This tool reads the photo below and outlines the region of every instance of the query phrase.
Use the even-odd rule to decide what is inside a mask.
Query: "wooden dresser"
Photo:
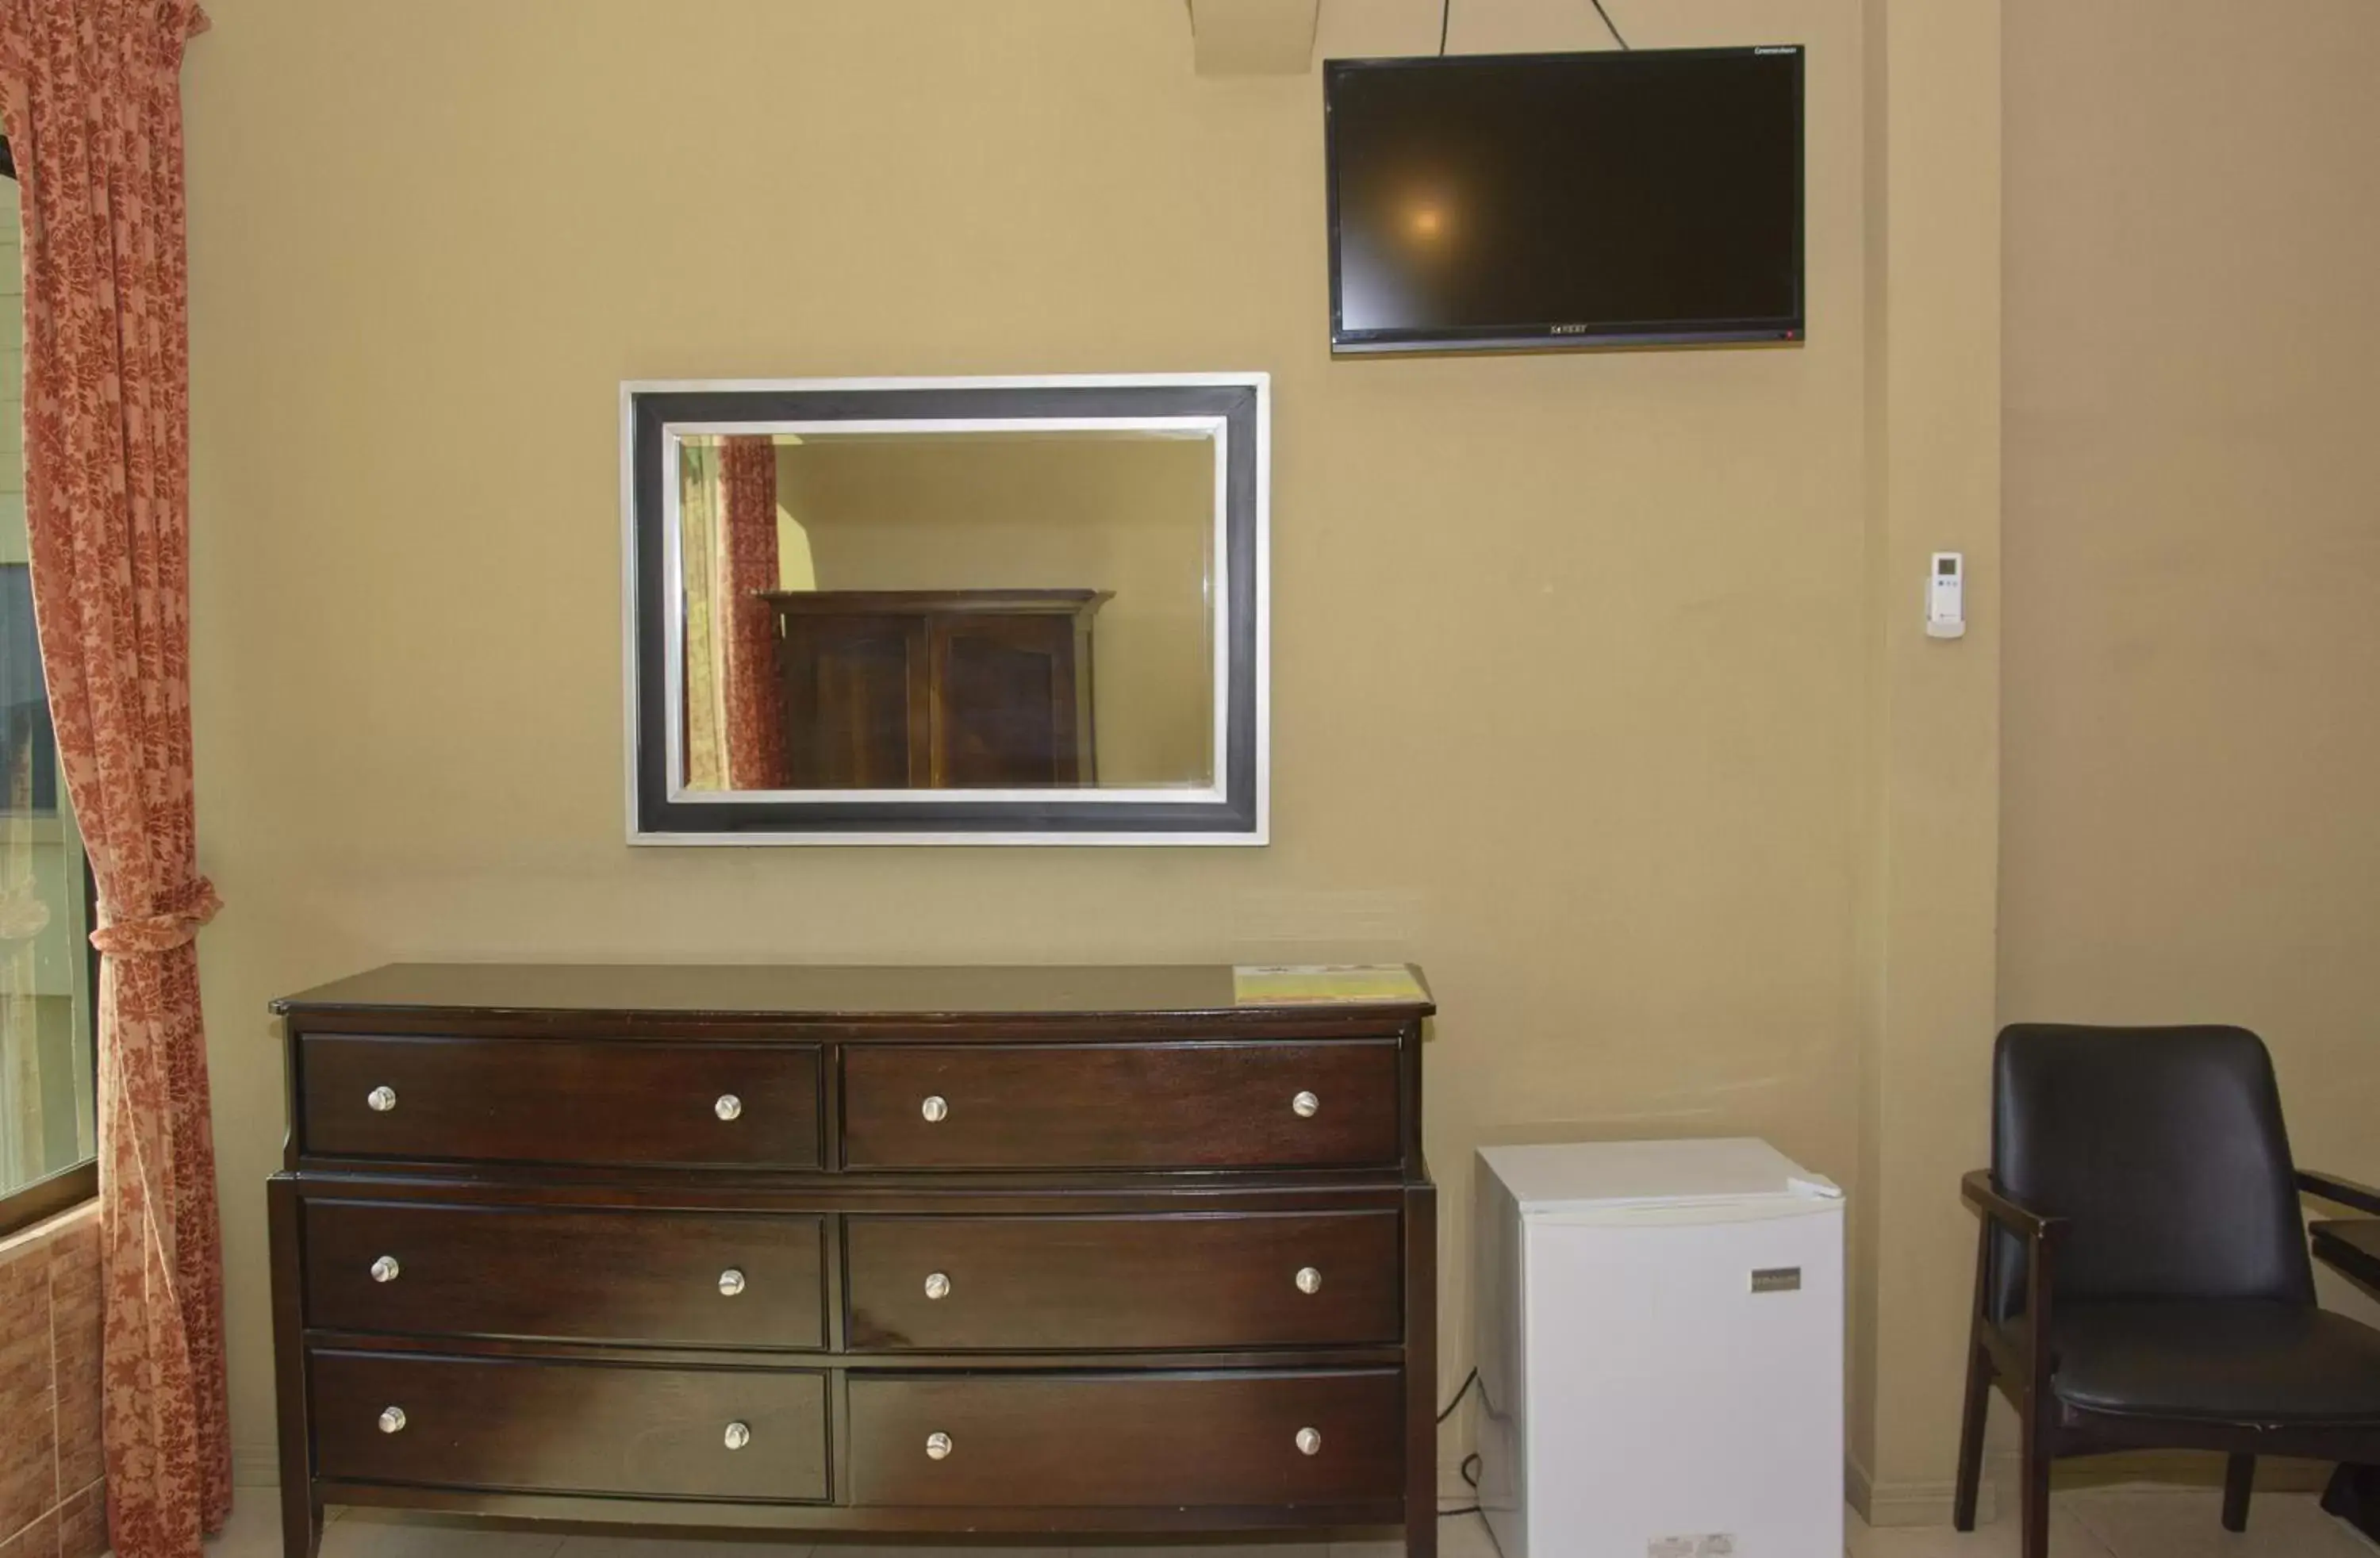
[[[1436,1553],[1435,1195],[1420,1150],[1422,1002],[1238,1004],[1230,968],[870,968],[393,966],[285,999],[291,1135],[269,1189],[285,1552],[312,1555],[325,1502],[650,1526],[777,1528],[819,1532],[1302,1533],[1402,1526],[1411,1554]]]

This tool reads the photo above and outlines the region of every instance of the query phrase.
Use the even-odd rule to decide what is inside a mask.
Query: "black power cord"
[[[1437,1415],[1436,1422],[1441,1425],[1451,1418],[1471,1389],[1479,1382],[1478,1369],[1475,1367],[1468,1371],[1465,1379],[1445,1408]]]
[[[1441,1425],[1451,1418],[1475,1385],[1479,1383],[1478,1369],[1473,1367],[1447,1406],[1437,1415],[1436,1422]],[[1466,1455],[1457,1469],[1464,1480],[1475,1492],[1479,1484],[1481,1456],[1475,1452]],[[1475,1503],[1470,1505],[1440,1510],[1438,1517],[1443,1519],[1472,1514],[1483,1514],[1481,1506]]]

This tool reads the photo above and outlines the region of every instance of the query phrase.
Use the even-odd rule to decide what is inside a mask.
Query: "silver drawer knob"
[[[740,1420],[730,1422],[725,1428],[723,1441],[725,1447],[732,1452],[745,1448],[750,1442],[751,1432],[747,1424]]]
[[[367,1102],[370,1109],[378,1113],[386,1113],[394,1110],[397,1103],[397,1095],[392,1088],[383,1085],[375,1087],[367,1094]]]
[[[1318,1293],[1322,1284],[1321,1274],[1317,1267],[1307,1266],[1300,1269],[1295,1274],[1294,1283],[1300,1292],[1309,1295]]]
[[[370,1273],[374,1283],[384,1284],[395,1281],[400,1275],[401,1268],[396,1259],[388,1255],[382,1255],[374,1260],[370,1269]]]
[[[401,1406],[391,1405],[379,1415],[378,1427],[383,1434],[394,1434],[403,1430],[407,1424],[407,1415]]]
[[[953,1443],[951,1436],[944,1432],[938,1431],[929,1434],[926,1442],[926,1453],[929,1458],[938,1461],[948,1457],[953,1453]]]
[[[721,1273],[718,1280],[718,1290],[722,1296],[731,1297],[738,1296],[745,1290],[747,1284],[744,1272],[738,1269],[730,1268]]]
[[[921,1116],[929,1123],[940,1123],[949,1115],[949,1106],[947,1101],[940,1095],[929,1095],[921,1102]]]
[[[1318,1430],[1311,1427],[1300,1428],[1295,1437],[1296,1445],[1300,1452],[1308,1456],[1318,1455],[1321,1445],[1321,1437]]]
[[[924,1281],[924,1292],[929,1300],[938,1300],[947,1297],[952,1290],[951,1281],[945,1273],[938,1272],[929,1274]]]
[[[1295,1094],[1292,1102],[1293,1112],[1301,1118],[1311,1118],[1318,1112],[1320,1102],[1317,1094],[1311,1091],[1302,1090]]]
[[[721,1121],[733,1121],[740,1117],[743,1108],[739,1096],[732,1093],[726,1093],[720,1096],[714,1103],[714,1114]]]

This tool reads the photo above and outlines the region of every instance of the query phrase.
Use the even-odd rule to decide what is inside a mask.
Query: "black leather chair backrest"
[[[2182,1297],[2313,1301],[2312,1269],[2275,1075],[2265,1043],[2252,1032],[2230,1027],[2127,1028],[2018,1024],[2000,1033],[1995,1053],[1993,1171],[2002,1189],[2025,1204],[2070,1221],[2070,1233],[2058,1252],[2053,1296],[2057,1300]],[[1994,1313],[2004,1319],[2023,1309],[2024,1254],[2019,1240],[2003,1237],[1994,1257]]]

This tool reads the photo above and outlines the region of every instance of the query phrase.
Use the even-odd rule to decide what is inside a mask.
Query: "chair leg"
[[[2256,1457],[2252,1455],[2235,1454],[2228,1457],[2221,1523],[2227,1530],[2237,1533],[2246,1530],[2252,1495]]]
[[[2021,1558],[2048,1558],[2048,1537],[2051,1457],[2028,1412],[2021,1455]]]
[[[1975,1527],[1989,1396],[1995,1370],[1988,1353],[1978,1336],[1971,1339],[1962,1417],[1953,1513],[1954,1529],[1971,1533]]]

